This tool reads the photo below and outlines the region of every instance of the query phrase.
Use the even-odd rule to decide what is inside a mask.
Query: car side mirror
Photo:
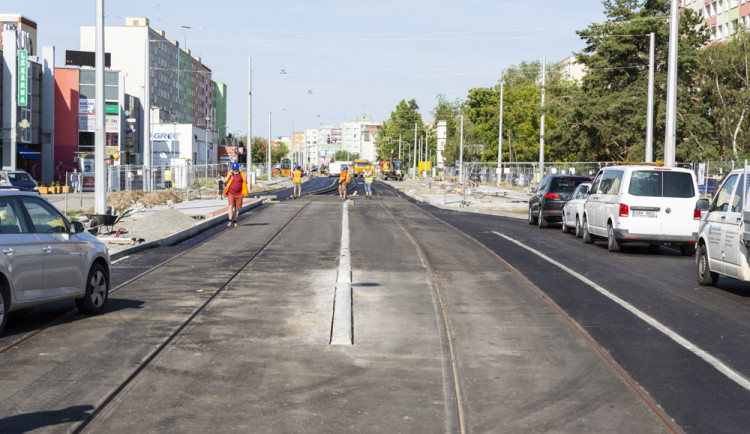
[[[82,223],[78,221],[73,221],[71,224],[71,232],[72,234],[76,234],[84,232],[85,229]]]
[[[708,211],[709,209],[709,204],[710,206],[708,199],[702,198],[697,201],[696,205],[696,209],[700,210],[701,211]]]

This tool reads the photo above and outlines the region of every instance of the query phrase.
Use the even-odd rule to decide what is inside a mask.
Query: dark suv
[[[557,222],[561,221],[563,208],[565,204],[571,197],[574,190],[579,184],[590,181],[589,177],[574,175],[568,175],[552,174],[544,177],[540,183],[538,189],[531,189],[533,195],[529,201],[529,215],[528,220],[529,224],[537,224],[541,228],[546,228],[549,222]]]

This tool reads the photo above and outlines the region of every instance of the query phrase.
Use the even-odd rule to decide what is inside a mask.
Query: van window
[[[549,191],[554,192],[571,192],[581,183],[586,181],[585,179],[574,177],[556,177],[551,179],[551,185]]]
[[[605,194],[612,195],[619,194],[620,187],[622,180],[624,172],[619,170],[611,170],[604,173],[601,179],[600,188],[600,193]]]
[[[589,191],[592,195],[598,193],[598,189],[602,176],[602,172],[600,172],[597,176],[593,182],[591,187]]]
[[[690,173],[683,172],[661,171],[634,171],[631,177],[628,193],[635,196],[658,197],[689,198],[694,197],[695,193],[693,183],[693,179]]]
[[[714,201],[711,207],[711,211],[720,211],[724,212],[728,210],[729,202],[736,183],[739,175],[735,174],[730,176],[719,191],[715,194]]]
[[[732,200],[732,204],[731,212],[741,212],[743,207],[744,192],[742,186],[745,185],[744,174],[740,176],[739,182]]]

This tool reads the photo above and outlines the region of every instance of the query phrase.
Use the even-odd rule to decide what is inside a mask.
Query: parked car
[[[26,172],[22,170],[0,170],[0,187],[7,188],[17,188],[22,190],[38,192],[38,187],[34,179]]]
[[[573,175],[550,174],[545,176],[541,181],[538,189],[531,189],[532,195],[529,201],[529,215],[528,220],[529,224],[536,224],[541,228],[547,227],[549,222],[557,222],[562,220],[562,211],[565,204],[571,197],[574,190],[581,183],[591,181],[588,177]]]
[[[666,244],[677,247],[683,255],[690,256],[694,254],[702,212],[697,207],[699,196],[694,173],[689,169],[639,165],[626,166],[611,166],[601,169],[594,180],[588,197],[584,205],[584,215],[582,224],[584,242],[591,243],[597,238],[605,238],[608,242],[608,249],[613,252],[620,250],[624,242],[644,242],[655,245]]]
[[[35,193],[16,190],[0,190],[0,249],[2,253],[0,264],[0,334],[6,325],[8,312],[63,300],[74,299],[79,310],[83,313],[102,313],[108,300],[110,268],[110,259],[105,244],[86,231],[80,222],[71,222],[56,208],[44,198]]]
[[[698,184],[698,190],[701,196],[709,197],[713,196],[715,189],[718,184],[718,180],[715,178],[706,178],[704,184]]]
[[[709,205],[707,198],[702,200],[702,204],[706,211],[701,222],[697,245],[697,254],[696,259],[698,282],[702,285],[716,285],[719,275],[723,275],[746,281],[750,280],[750,265],[748,265],[748,247],[750,243],[750,231],[747,226],[750,222],[750,209],[747,205],[745,200],[748,184],[745,169],[738,169],[731,172],[726,176]]]
[[[569,201],[563,206],[562,227],[563,232],[575,231],[575,235],[578,239],[582,237],[582,228],[581,223],[583,215],[583,206],[586,200],[590,188],[592,184],[591,182],[585,182],[578,185],[574,191]]]

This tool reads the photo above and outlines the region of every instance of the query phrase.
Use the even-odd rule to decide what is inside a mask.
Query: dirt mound
[[[113,194],[108,197],[107,202],[107,207],[117,207],[119,213],[133,207],[138,203],[145,207],[149,207],[161,205],[166,205],[170,203],[178,203],[182,202],[182,198],[172,192],[164,191],[159,191],[147,192],[141,190],[121,191]],[[94,214],[94,206],[86,212]]]

